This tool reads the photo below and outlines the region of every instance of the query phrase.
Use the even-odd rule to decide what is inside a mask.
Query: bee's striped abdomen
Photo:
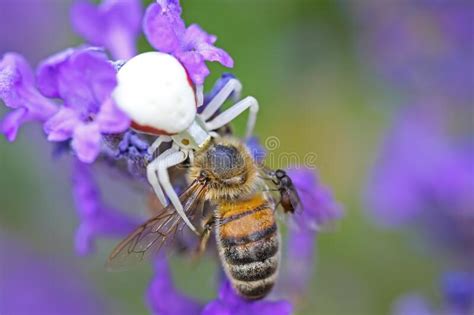
[[[220,248],[220,255],[227,275],[230,279],[235,289],[243,296],[250,299],[259,299],[268,294],[274,284],[278,270],[279,258],[279,237],[271,204],[265,199],[263,194],[259,193],[249,200],[223,204],[219,205],[216,237]]]

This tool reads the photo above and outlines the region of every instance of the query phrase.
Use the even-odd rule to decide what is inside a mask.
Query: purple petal
[[[140,30],[142,11],[141,2],[137,0],[108,0],[97,6],[91,3],[84,1],[77,2],[73,7],[71,13],[71,17],[74,29],[89,42],[94,45],[102,46],[110,50],[114,58],[119,59],[128,59],[132,57],[136,54],[135,42]]]
[[[209,70],[204,61],[217,61],[227,67],[233,67],[233,60],[224,50],[217,48],[213,45],[217,38],[213,35],[208,34],[200,27],[196,23],[186,29],[183,21],[181,18],[181,8],[178,1],[160,1],[149,6],[145,14],[144,23],[144,31],[148,40],[154,48],[160,51],[175,55],[183,64],[193,82],[199,85],[203,84],[205,77],[209,74]]]
[[[37,81],[38,88],[42,94],[48,97],[53,98],[61,98],[61,93],[59,89],[59,81],[58,83],[59,72],[64,63],[66,63],[68,59],[75,51],[75,49],[70,48],[63,51],[53,55],[40,63],[37,69]]]
[[[234,62],[230,55],[225,51],[212,45],[205,43],[201,43],[196,46],[196,51],[200,53],[206,61],[214,61],[218,62],[224,66],[230,68],[234,66]]]
[[[18,130],[25,118],[27,114],[27,110],[24,108],[20,108],[7,114],[1,122],[0,120],[0,132],[6,136],[7,140],[11,142],[15,140]]]
[[[202,85],[205,79],[209,74],[210,72],[207,66],[203,57],[197,52],[190,51],[188,52],[180,52],[175,55],[181,62],[187,70],[190,77],[193,82],[198,85]]]
[[[147,292],[147,299],[153,314],[160,315],[180,315],[184,314],[191,315],[196,315],[201,314],[202,305],[196,301],[177,291],[173,284],[170,271],[167,263],[164,258],[156,258],[154,264],[155,274]]]
[[[71,138],[73,134],[74,130],[81,122],[77,114],[74,110],[65,107],[61,107],[58,112],[45,122],[44,126],[44,130],[48,136],[48,141],[63,141]]]
[[[73,193],[77,211],[81,221],[75,237],[75,247],[78,254],[84,255],[88,254],[94,250],[95,239],[99,237],[123,237],[133,230],[139,224],[135,220],[103,204],[97,185],[94,180],[92,174],[91,166],[76,160],[74,164],[73,181]]]
[[[100,110],[95,120],[100,127],[100,131],[104,133],[120,133],[128,129],[130,125],[130,118],[117,107],[110,97],[102,105]]]
[[[209,34],[202,29],[198,24],[191,24],[186,30],[183,38],[184,46],[187,47],[191,48],[196,47],[197,44],[201,43],[214,44],[217,39],[216,35]]]
[[[286,301],[281,300],[279,301],[273,301],[263,300],[253,301],[247,300],[239,296],[235,293],[228,280],[226,278],[221,285],[218,299],[212,301],[206,305],[201,315],[277,315],[288,315],[292,313],[292,305]]]
[[[214,46],[213,45],[217,39],[216,35],[211,35],[205,32],[201,27],[196,24],[192,24],[187,28],[185,33],[182,39],[182,51],[193,51],[197,52],[207,61],[216,61],[227,67],[233,67],[233,60],[228,53],[221,49]]]
[[[64,100],[64,105],[74,109],[81,114],[82,119],[88,119],[90,115],[98,112],[101,103],[107,99],[116,85],[116,71],[113,65],[102,50],[95,48],[79,48],[75,49],[69,49],[49,58],[40,64],[38,68],[38,84],[42,94],[52,97],[60,98]]]
[[[185,26],[183,21],[180,16],[181,14],[181,10],[176,9],[176,3],[178,7],[180,2],[173,2],[174,6],[170,10],[167,6],[163,6],[157,3],[151,4],[146,11],[143,24],[144,33],[151,45],[156,49],[163,52],[172,53],[178,50],[181,45],[182,36],[184,36]]]
[[[71,145],[78,157],[82,162],[88,163],[92,163],[96,159],[100,152],[101,140],[101,136],[99,126],[95,123],[91,123],[87,124],[81,124],[77,126],[74,130],[73,139]]]
[[[297,190],[301,200],[302,212],[294,214],[294,218],[300,228],[308,230],[316,230],[323,225],[341,217],[343,213],[342,207],[336,202],[328,188],[324,187],[319,181],[313,169],[299,168],[288,170],[288,174],[291,178]]]
[[[13,53],[6,53],[0,62],[0,97],[9,108],[19,109],[12,113],[5,118],[1,125],[1,132],[4,133],[9,141],[13,141],[21,124],[28,121],[38,121],[43,122],[55,113],[57,108],[53,103],[44,97],[37,91],[32,71],[26,60],[20,55]]]

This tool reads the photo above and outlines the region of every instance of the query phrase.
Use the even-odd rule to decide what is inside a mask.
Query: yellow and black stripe
[[[279,236],[272,206],[263,193],[258,193],[248,200],[240,200],[221,204],[218,209],[216,237],[220,250],[220,254],[225,270],[235,289],[243,296],[250,299],[258,299],[264,297],[273,287],[277,275],[279,260]]]

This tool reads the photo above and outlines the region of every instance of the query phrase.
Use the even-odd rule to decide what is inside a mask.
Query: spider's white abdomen
[[[196,115],[196,100],[195,93],[184,68],[176,58],[168,54],[157,52],[148,52],[136,56],[128,61],[117,73],[117,86],[113,93],[113,98],[119,108],[125,112],[138,125],[164,131],[169,134],[176,134],[188,128],[194,120]]]

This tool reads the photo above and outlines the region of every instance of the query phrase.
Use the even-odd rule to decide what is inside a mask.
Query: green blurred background
[[[317,166],[323,182],[332,188],[335,196],[345,207],[346,214],[333,231],[321,234],[318,241],[317,258],[310,292],[297,314],[339,315],[343,314],[364,315],[388,314],[393,300],[408,291],[417,290],[436,301],[436,276],[443,264],[420,254],[411,243],[409,232],[401,231],[390,232],[374,227],[364,208],[362,196],[367,176],[376,157],[377,150],[394,108],[390,108],[388,98],[394,96],[388,87],[381,87],[376,78],[368,71],[370,60],[361,59],[358,44],[359,30],[355,27],[353,9],[357,2],[308,0],[257,0],[191,1],[182,1],[185,22],[197,22],[208,32],[218,35],[218,46],[227,50],[235,60],[235,68],[231,70],[244,84],[243,95],[255,95],[261,105],[256,133],[263,142],[269,135],[280,138],[280,146],[275,153],[295,152],[302,156],[310,151],[317,154]],[[146,265],[139,270],[122,273],[107,273],[102,266],[115,241],[105,241],[98,244],[97,255],[90,257],[76,257],[73,251],[73,234],[78,222],[71,197],[68,163],[66,159],[55,160],[51,159],[51,145],[43,138],[40,126],[28,126],[22,130],[17,141],[11,144],[0,138],[0,231],[7,231],[54,260],[63,260],[83,270],[100,292],[114,303],[121,314],[148,314],[143,295],[153,272]],[[173,270],[179,286],[192,295],[205,299],[214,298],[216,290],[213,271],[216,263],[207,258],[196,265],[174,257]],[[58,50],[81,42],[73,34],[68,23],[66,1],[52,0],[47,4],[56,5],[63,14],[61,23],[65,23],[55,34],[38,38],[41,55],[28,54],[37,61]],[[144,200],[127,200],[128,212],[145,214]],[[207,81],[208,89],[225,69],[212,63],[212,74]],[[236,122],[237,131],[242,131],[245,117]],[[142,50],[148,49],[144,40],[140,39]],[[106,201],[112,197],[105,192]],[[34,28],[23,32],[34,32]]]

